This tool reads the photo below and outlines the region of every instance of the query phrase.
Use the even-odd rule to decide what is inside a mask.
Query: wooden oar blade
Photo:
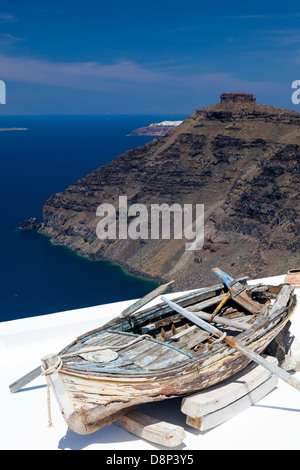
[[[235,279],[230,276],[230,275],[223,271],[219,268],[215,268],[211,270],[216,274],[216,276],[220,278],[224,284],[229,288],[229,287],[233,287],[232,282]],[[241,287],[241,283],[237,281],[234,285],[238,286],[236,287]]]
[[[123,311],[119,316],[125,318],[126,318],[151,301],[166,291],[167,289],[174,282],[173,280],[171,281],[158,287],[151,292],[146,295],[124,310]]]
[[[257,302],[250,297],[241,283],[233,278],[225,272],[218,268],[214,268],[213,271],[222,281],[226,285],[228,289],[231,294],[232,299],[238,304],[253,314],[258,314],[263,307],[259,302]]]
[[[14,393],[18,392],[21,389],[36,378],[40,376],[41,372],[41,368],[40,366],[38,367],[19,379],[10,385],[9,386],[11,392]]]
[[[225,339],[226,343],[241,352],[253,361],[269,370],[270,372],[274,374],[279,378],[295,388],[300,392],[300,383],[297,379],[287,372],[281,368],[276,365],[271,363],[258,354],[248,348],[243,346],[236,341],[232,338],[227,336]]]

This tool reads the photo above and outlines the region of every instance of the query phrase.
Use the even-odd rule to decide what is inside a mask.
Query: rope
[[[83,348],[74,352],[66,354],[59,356],[57,356],[57,360],[55,364],[46,369],[45,369],[43,365],[41,367],[42,372],[41,375],[45,377],[47,385],[47,400],[48,422],[48,428],[53,427],[52,417],[51,412],[51,407],[50,384],[49,375],[54,373],[58,373],[61,369],[63,365],[62,358],[66,358],[82,354],[83,353],[101,351],[99,350],[113,349],[120,350],[125,348],[144,338],[151,338],[151,335],[145,334],[140,336],[125,344],[117,346],[98,346],[87,348]]]
[[[213,344],[219,343],[220,342],[224,340],[224,339],[227,335],[227,334],[225,331],[220,337],[213,342]]]
[[[48,421],[48,427],[53,427],[51,412],[51,405],[50,386],[49,375],[53,374],[54,372],[58,372],[62,367],[62,362],[61,357],[58,356],[57,362],[53,365],[47,369],[44,368],[42,364],[41,368],[42,372],[40,375],[45,376],[47,385],[47,401]]]

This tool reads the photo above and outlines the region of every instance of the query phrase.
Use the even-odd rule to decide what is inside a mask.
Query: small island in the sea
[[[184,121],[163,121],[159,123],[153,123],[145,127],[142,127],[137,129],[133,131],[128,135],[133,136],[164,136],[169,130],[173,129],[181,124]]]
[[[0,131],[23,131],[28,130],[28,128],[0,128]]]

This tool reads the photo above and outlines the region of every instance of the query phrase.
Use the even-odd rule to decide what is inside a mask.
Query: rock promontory
[[[42,224],[34,217],[25,220],[20,223],[20,227],[18,228],[25,230],[37,230],[41,228]]]
[[[136,129],[132,131],[129,135],[136,136],[162,136],[182,123],[182,121],[161,121],[163,122],[156,123],[152,123],[147,126]]]
[[[176,281],[174,289],[184,289],[197,287],[216,279],[210,269],[218,266],[234,275],[246,275],[260,277],[281,274],[300,265],[300,201],[299,192],[300,170],[300,114],[289,110],[258,104],[251,93],[222,93],[220,103],[199,109],[179,125],[164,135],[139,148],[128,151],[88,175],[46,201],[43,212],[43,224],[39,231],[50,236],[54,243],[66,245],[91,259],[105,259],[122,265],[133,272],[155,278]],[[118,214],[119,197],[127,195],[128,205],[139,203],[148,207],[152,204],[204,204],[205,230],[204,245],[200,250],[185,250],[185,239],[128,239],[100,240],[96,235],[96,227],[99,220],[96,214],[97,207],[105,202],[114,205]]]

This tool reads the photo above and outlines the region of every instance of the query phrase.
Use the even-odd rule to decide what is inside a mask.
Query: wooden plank
[[[161,350],[162,349],[158,349],[158,345],[156,345],[156,351],[150,350],[152,351],[147,351],[144,353],[133,359],[133,362],[139,366],[140,367],[144,368],[148,368],[147,366],[151,363],[152,363],[154,358],[156,357],[156,361],[158,362],[158,365],[161,361],[161,356],[160,358]]]
[[[186,346],[186,349],[191,349],[197,345],[203,342],[207,339],[209,338],[210,334],[202,330],[198,330],[197,332],[190,337],[188,342]]]
[[[103,373],[107,372],[116,373],[122,373],[122,368],[129,366],[132,368],[132,373],[137,372],[141,372],[142,370],[136,366],[134,366],[133,362],[128,359],[119,356],[118,359],[111,362],[103,363],[105,362],[90,362],[80,358],[75,361],[74,362],[71,358],[63,361],[65,367],[69,370],[75,371],[80,371],[88,373]]]
[[[88,339],[87,340],[79,341],[71,348],[70,347],[70,351],[73,347],[78,346],[82,348],[82,347],[95,345],[97,343],[101,341],[102,342],[106,341],[107,339],[112,337],[111,332],[109,331],[102,331],[104,332],[99,332],[99,334]]]
[[[150,333],[155,330],[159,329],[162,327],[170,326],[173,323],[177,323],[182,321],[182,316],[178,314],[175,315],[171,315],[166,317],[162,319],[155,319],[157,320],[152,323],[148,323],[147,325],[141,327],[140,329],[140,333],[142,334],[146,334]]]
[[[198,418],[195,418],[187,416],[186,423],[192,427],[202,431],[206,431],[214,427],[223,423],[237,415],[251,406],[260,400],[269,393],[276,387],[278,380],[276,376],[272,375],[267,380],[243,397],[223,408]]]
[[[148,363],[147,368],[152,371],[157,370],[164,369],[166,370],[172,366],[183,361],[186,361],[187,357],[175,351],[170,349],[171,350],[161,350],[161,351],[160,355],[152,358],[152,359],[153,360]]]
[[[243,288],[242,284],[236,280],[236,281],[230,276],[219,268],[215,268],[213,271],[224,283],[227,287],[230,293],[231,293],[232,299],[242,306],[247,310],[254,314],[258,314],[262,309],[263,305],[256,301],[251,298],[248,294],[246,290],[242,290]]]
[[[213,305],[218,304],[225,298],[227,294],[222,294],[218,296],[216,296],[201,302],[189,307],[187,307],[187,310],[194,312],[196,312],[199,310],[201,310]]]
[[[146,295],[124,310],[123,310],[119,316],[121,318],[128,318],[132,314],[148,303],[154,299],[159,295],[166,291],[169,286],[174,283],[174,280],[171,281],[158,287],[151,292]]]
[[[251,329],[251,325],[247,323],[240,320],[235,320],[229,319],[224,316],[220,316],[216,315],[213,320],[212,323],[220,324],[228,326],[236,329],[236,328],[244,331],[247,330]],[[194,316],[195,315],[200,318],[205,320],[209,320],[211,315],[205,312],[194,312]]]
[[[171,349],[176,352],[191,358],[193,358],[193,355],[182,349],[180,349],[169,343],[160,341],[152,337],[147,339],[145,339],[158,344],[159,344],[165,348],[167,348]],[[138,337],[139,335],[127,332],[123,332],[117,331],[118,334],[130,337]]]
[[[282,288],[277,298],[274,303],[271,307],[269,313],[269,315],[272,319],[272,317],[276,312],[282,308],[286,307],[287,304],[290,298],[291,293],[294,291],[294,287],[288,284],[287,284],[282,287]]]
[[[244,396],[268,379],[272,374],[263,367],[252,363],[242,371],[230,378],[208,389],[183,398],[181,407],[181,411],[185,414],[194,418],[198,418],[204,415],[208,414],[224,407]],[[270,363],[277,364],[277,359],[268,355],[266,358]]]
[[[151,347],[152,342],[146,338],[142,338],[138,341],[133,344],[130,345],[130,339],[129,339],[125,337],[127,339],[126,340],[123,344],[122,342],[123,346],[119,346],[120,348],[119,352],[122,357],[127,357],[131,359],[140,354],[144,351]],[[125,345],[128,344],[128,346]]]
[[[140,361],[144,361],[143,360],[144,357],[150,355],[153,357],[158,356],[161,351],[161,346],[155,343],[148,341],[148,344],[144,344],[144,348],[137,351],[133,350],[126,350],[122,351],[122,357],[127,357],[133,362],[140,365]]]
[[[174,341],[176,340],[176,343],[179,348],[188,349],[190,349],[196,345],[206,340],[210,335],[206,332],[195,325],[193,325],[170,338],[167,342]]]
[[[10,391],[12,393],[16,393],[26,385],[32,381],[36,378],[40,376],[41,372],[41,367],[39,366],[25,375],[21,378],[9,385]]]
[[[183,428],[179,426],[158,420],[134,410],[118,418],[114,423],[131,433],[153,443],[168,447],[177,447],[182,443],[186,436]]]
[[[184,306],[191,305],[195,303],[204,296],[210,294],[213,296],[215,295],[215,291],[222,289],[224,286],[223,284],[219,284],[206,288],[201,288],[188,294],[186,294],[180,297],[174,298],[174,302],[178,302],[180,305]],[[159,303],[153,307],[135,313],[134,316],[135,320],[138,317],[139,320],[145,321],[149,318],[153,318],[157,313],[165,315],[173,310],[163,303]],[[91,334],[94,332],[90,332]]]
[[[96,346],[107,347],[107,349],[112,347],[114,348],[118,346],[121,349],[123,345],[125,345],[131,341],[131,340],[126,337],[112,334],[108,335],[99,335],[99,337],[94,339],[94,341],[87,343],[88,342],[83,343],[79,343],[74,346],[68,350],[66,354],[74,353],[74,357],[77,355],[79,350],[87,349],[90,347],[98,347]]]
[[[190,333],[191,332],[198,328],[197,325],[193,325],[190,327],[186,328],[173,336],[166,341],[167,342],[169,342],[177,340],[183,336]]]

